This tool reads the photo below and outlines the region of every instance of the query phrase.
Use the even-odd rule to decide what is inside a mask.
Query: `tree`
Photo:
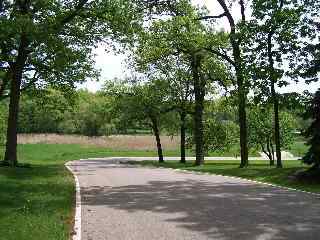
[[[106,94],[115,97],[117,106],[114,106],[120,114],[124,116],[127,121],[133,120],[139,122],[142,124],[151,128],[155,137],[159,161],[160,163],[164,162],[163,151],[160,136],[160,127],[161,121],[165,114],[166,113],[171,110],[170,103],[167,102],[166,94],[168,89],[165,81],[155,80],[151,82],[139,83],[138,84],[135,79],[134,84],[114,83],[106,83],[105,90]]]
[[[304,40],[304,44],[299,47],[303,50],[299,52],[297,59],[298,58],[299,67],[296,69],[295,74],[296,76],[303,77],[307,83],[315,82],[319,80],[320,64],[320,43],[319,38],[320,28],[319,13],[320,5],[319,1],[315,0],[309,0],[307,1],[299,1],[301,6],[303,6],[303,12],[302,19],[301,23],[305,23],[299,25],[299,33],[300,38]]]
[[[224,11],[220,14],[215,16],[211,16],[207,15],[199,18],[199,20],[217,19],[222,18],[227,18],[229,24],[230,30],[228,37],[231,47],[232,57],[230,57],[224,46],[216,47],[216,44],[207,49],[208,50],[228,63],[233,66],[235,72],[237,89],[238,101],[238,109],[240,132],[240,142],[241,160],[240,167],[245,167],[249,164],[248,161],[248,148],[246,112],[246,108],[247,94],[248,91],[247,86],[247,77],[245,73],[245,64],[244,57],[242,51],[244,36],[242,29],[246,22],[245,5],[244,1],[240,0],[239,3],[241,18],[240,22],[237,24],[233,15],[225,0],[217,0],[217,1]]]
[[[20,113],[18,121],[18,133],[58,133],[58,129],[60,124],[64,119],[65,112],[69,112],[73,109],[75,94],[72,88],[71,90],[62,92],[56,89],[48,88],[49,89],[40,90],[38,89],[26,92],[21,96]]]
[[[204,163],[204,155],[203,146],[204,142],[203,135],[203,119],[204,99],[208,89],[208,85],[214,80],[217,81],[221,77],[215,75],[217,69],[214,69],[209,76],[203,69],[209,70],[206,67],[208,61],[213,61],[217,63],[211,66],[217,66],[219,61],[208,53],[209,46],[213,46],[216,41],[221,39],[215,36],[216,32],[211,28],[200,23],[197,19],[205,14],[190,5],[189,1],[180,1],[179,3],[171,7],[169,11],[172,14],[165,20],[161,19],[153,21],[140,38],[140,43],[136,51],[137,55],[142,57],[143,62],[151,68],[160,60],[169,56],[175,56],[188,64],[190,71],[192,80],[194,95],[194,135],[196,148],[195,152],[196,158],[195,164],[200,165]]]
[[[320,88],[315,94],[315,95],[311,103],[309,108],[306,113],[308,117],[310,114],[313,121],[309,127],[304,134],[309,140],[308,140],[307,144],[310,146],[307,153],[306,154],[302,159],[303,162],[309,165],[312,165],[311,171],[315,171],[316,174],[318,174],[320,169]]]
[[[251,147],[260,148],[263,153],[268,157],[270,162],[270,166],[273,166],[275,160],[274,153],[275,137],[273,121],[272,112],[270,106],[261,106],[251,106],[248,116],[249,143]],[[289,147],[293,142],[296,123],[293,117],[290,113],[286,112],[282,112],[280,115],[280,124],[281,128],[280,135],[280,147]]]
[[[292,60],[299,49],[299,33],[300,17],[302,13],[302,8],[295,2],[288,2],[283,0],[279,1],[268,1],[254,0],[252,3],[253,14],[252,12],[253,19],[247,24],[248,34],[246,52],[249,56],[250,61],[247,66],[250,66],[252,78],[256,80],[252,82],[259,87],[262,92],[269,97],[273,105],[273,121],[274,137],[277,161],[277,167],[282,168],[280,136],[279,101],[279,95],[276,91],[276,86],[280,87],[289,83],[283,77],[289,74],[289,71],[296,66]],[[290,62],[286,71],[285,61]]]
[[[98,41],[103,39],[107,36],[122,40],[125,34],[130,35],[138,24],[135,4],[130,1],[96,1],[80,0],[75,2],[65,1],[27,1],[4,1],[0,14],[1,19],[0,26],[2,30],[0,35],[1,59],[0,65],[1,71],[0,92],[1,96],[7,91],[10,98],[8,123],[5,164],[12,166],[17,166],[17,126],[19,110],[20,95],[21,91],[32,86],[55,85],[66,85],[73,86],[77,82],[81,82],[88,78],[93,78],[97,75],[93,67],[92,48]]]
[[[178,113],[180,118],[179,120],[180,130],[180,156],[181,154],[180,162],[185,164],[186,160],[186,144],[187,118],[189,114],[192,114],[193,101],[194,93],[193,95],[192,76],[190,66],[188,66],[188,62],[183,58],[170,55],[158,60],[157,62],[152,64],[152,68],[144,71],[148,71],[148,75],[152,76],[154,78],[160,78],[167,82],[168,89],[167,96],[171,104],[172,102],[172,109]],[[139,62],[141,67],[141,58],[139,58]],[[141,68],[139,69],[141,72]]]
[[[207,155],[210,152],[218,152],[222,153],[229,150],[233,146],[237,143],[238,132],[238,128],[237,124],[232,121],[212,118],[207,118],[204,123],[204,150]],[[188,145],[194,145],[194,140],[189,138]]]

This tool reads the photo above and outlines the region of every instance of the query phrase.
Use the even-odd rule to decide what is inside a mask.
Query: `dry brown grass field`
[[[155,150],[155,138],[151,135],[114,135],[106,137],[105,136],[99,137],[91,137],[75,135],[44,134],[18,134],[18,143],[23,144],[33,144],[37,143],[50,144],[77,144],[115,149],[124,150],[128,149],[133,150]],[[161,136],[161,139],[163,147],[168,150],[174,150],[178,149],[179,145],[179,137]]]

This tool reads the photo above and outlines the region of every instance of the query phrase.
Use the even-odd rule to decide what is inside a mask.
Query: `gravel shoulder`
[[[71,162],[69,165],[80,181],[82,206],[82,240],[149,240],[216,239],[220,240],[241,238],[247,240],[289,239],[291,240],[306,239],[310,240],[319,239],[320,229],[320,199],[316,196],[255,183],[244,180],[221,176],[178,172],[169,169],[149,168],[143,168],[117,163],[124,159],[112,158],[108,159],[98,159],[82,160]]]

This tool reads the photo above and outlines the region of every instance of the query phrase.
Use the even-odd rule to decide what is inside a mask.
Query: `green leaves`
[[[97,72],[94,68],[94,64],[92,50],[97,43],[111,37],[115,42],[117,41],[126,44],[131,42],[135,34],[141,27],[142,14],[138,12],[138,5],[133,1],[118,0],[114,1],[89,1],[85,0],[81,1],[44,1],[40,0],[28,2],[20,1],[15,4],[11,4],[7,1],[3,6],[3,10],[0,15],[0,26],[1,30],[0,37],[0,55],[1,57],[0,66],[10,67],[8,65],[14,63],[19,52],[19,44],[22,33],[26,36],[28,43],[27,49],[28,53],[28,58],[24,65],[23,85],[28,86],[34,86],[36,82],[41,82],[43,86],[52,85],[63,85],[74,86],[75,83],[84,81],[88,78],[97,78]]]

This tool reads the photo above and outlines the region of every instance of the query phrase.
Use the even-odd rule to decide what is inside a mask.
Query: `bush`
[[[102,125],[99,129],[98,131],[99,135],[108,136],[112,135],[117,133],[117,129],[116,129],[115,125],[110,123],[111,124],[105,123],[107,124]]]
[[[237,124],[232,121],[228,120],[219,120],[214,118],[212,119],[207,119],[204,124],[204,151],[206,155],[209,152],[224,152],[228,151],[238,142],[239,132],[239,128]],[[189,148],[194,147],[194,142],[193,138],[187,138],[187,147]]]

